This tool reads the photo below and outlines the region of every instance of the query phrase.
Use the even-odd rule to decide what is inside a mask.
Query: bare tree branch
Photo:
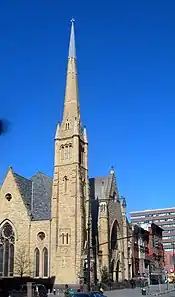
[[[15,256],[15,261],[14,261],[16,273],[21,276],[21,278],[25,275],[29,275],[31,274],[30,267],[30,262],[29,251],[24,247],[23,247],[18,250]]]

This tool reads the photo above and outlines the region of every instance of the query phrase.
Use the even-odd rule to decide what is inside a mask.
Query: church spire
[[[66,86],[65,97],[64,106],[63,121],[69,121],[73,123],[69,125],[72,126],[73,124],[75,118],[78,122],[80,118],[79,110],[78,93],[77,73],[76,68],[76,57],[75,40],[74,21],[72,18],[71,23],[71,30],[69,46],[68,60],[67,73]]]
[[[74,24],[74,19],[72,19],[71,22],[72,23],[71,30],[70,40],[69,47],[69,58],[73,58],[76,59],[76,52],[75,43],[75,39]]]

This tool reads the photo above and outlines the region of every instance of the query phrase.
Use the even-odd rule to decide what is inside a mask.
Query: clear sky
[[[9,165],[18,173],[30,178],[38,169],[51,176],[53,171],[53,162],[54,136],[57,122],[61,119],[63,106],[70,26],[70,18],[75,17],[76,42],[81,115],[83,122],[87,127],[89,142],[89,176],[107,175],[112,164],[115,169],[120,194],[127,197],[128,211],[149,208],[175,206],[174,182],[175,178],[175,23],[175,0],[155,0],[139,1],[132,0],[95,1],[21,0],[11,1],[3,0],[0,5],[0,117],[8,119],[11,124],[9,133],[0,138],[0,179],[1,183]]]

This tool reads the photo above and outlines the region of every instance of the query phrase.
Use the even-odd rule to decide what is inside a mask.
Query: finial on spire
[[[114,168],[115,167],[111,166],[110,174],[114,174]]]
[[[75,21],[72,17],[71,22],[72,23],[71,28],[70,42],[69,45],[69,58],[75,58],[76,60],[76,54],[75,43],[75,39],[74,24]]]

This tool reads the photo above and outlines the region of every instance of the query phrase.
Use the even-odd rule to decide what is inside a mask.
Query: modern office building
[[[175,258],[175,207],[171,208],[169,208],[139,211],[135,211],[130,213],[131,221],[132,224],[137,224],[143,228],[148,224],[154,223],[161,227],[164,231],[163,232],[163,239],[162,237],[165,254],[165,267],[171,272],[173,268],[174,270]]]

